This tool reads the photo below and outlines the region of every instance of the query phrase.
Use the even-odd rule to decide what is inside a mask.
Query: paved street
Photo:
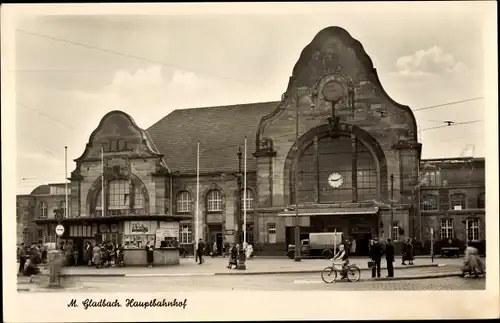
[[[68,293],[82,292],[87,293],[112,292],[185,292],[208,291],[292,291],[325,291],[329,290],[360,291],[375,290],[373,291],[398,290],[477,290],[485,288],[485,279],[452,277],[429,279],[390,281],[363,281],[352,283],[343,281],[332,284],[325,284],[318,274],[292,274],[286,275],[230,276],[216,276],[208,277],[204,276],[184,277],[73,277],[64,279],[67,289],[57,291]]]
[[[386,280],[380,281],[372,281],[370,271],[362,271],[361,282],[354,283],[341,281],[333,284],[325,284],[318,273],[303,273],[280,275],[250,275],[242,276],[238,275],[220,276],[187,276],[167,277],[163,276],[107,277],[84,277],[70,276],[63,279],[66,289],[56,291],[61,292],[124,292],[128,291],[143,292],[176,292],[213,291],[245,291],[252,290],[269,291],[300,290],[307,291],[342,290],[454,290],[485,289],[485,279],[449,277],[434,279],[418,279],[391,281]],[[457,266],[443,266],[445,267],[417,268],[396,271],[396,277],[411,278],[416,276],[458,274]],[[47,282],[48,277],[40,277],[35,279],[35,284],[22,283],[17,286],[33,291],[46,291],[44,287]]]
[[[207,257],[203,265],[199,265],[195,263],[194,259],[181,259],[180,266],[163,266],[151,268],[143,267],[131,267],[117,268],[117,267],[98,269],[94,267],[89,268],[85,266],[77,267],[67,267],[63,269],[63,274],[68,275],[121,275],[125,274],[130,275],[170,275],[219,274],[229,273],[240,274],[242,271],[226,269],[228,258],[213,258]],[[257,258],[246,262],[247,269],[243,272],[247,273],[268,273],[289,272],[320,271],[325,267],[331,264],[331,260],[321,259],[305,259],[298,263],[294,262],[289,259],[259,259]],[[401,267],[407,270],[421,266],[438,265],[452,265],[457,266],[462,263],[462,259],[450,258],[438,258],[432,263],[430,258],[415,259],[415,266],[401,265],[399,259],[395,263],[396,270]],[[356,258],[351,260],[351,264],[356,264],[363,269],[367,269],[368,258]],[[385,261],[382,261],[382,268],[386,267]]]

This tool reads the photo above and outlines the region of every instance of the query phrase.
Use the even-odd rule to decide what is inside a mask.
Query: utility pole
[[[236,216],[237,220],[236,220],[238,231],[237,229],[237,234],[236,238],[238,244],[240,244],[239,252],[237,264],[237,270],[246,270],[245,259],[245,251],[243,248],[242,242],[244,237],[243,236],[242,223],[241,219],[242,213],[242,203],[246,203],[246,201],[242,201],[242,154],[241,149],[239,146],[238,154],[239,168],[237,176],[237,191],[238,189],[237,198],[237,205]]]
[[[394,235],[393,231],[394,223],[394,175],[392,174],[390,175],[391,187],[391,215],[390,232],[390,236],[393,241],[394,239]]]
[[[296,93],[296,100],[295,104],[296,112],[296,135],[295,146],[296,148],[295,157],[294,189],[295,209],[295,249],[294,262],[301,262],[301,252],[300,229],[299,217],[298,194],[298,189],[299,167],[299,149],[298,145],[299,135],[299,94],[297,88]]]

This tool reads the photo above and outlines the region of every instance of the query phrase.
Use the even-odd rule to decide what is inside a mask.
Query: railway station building
[[[32,240],[53,236],[52,226],[60,222],[67,229],[64,238],[82,241],[110,240],[125,244],[131,248],[139,248],[154,237],[153,230],[169,222],[181,245],[192,248],[195,230],[197,143],[200,143],[199,212],[198,233],[208,243],[238,242],[243,222],[241,209],[246,206],[247,239],[261,254],[286,255],[287,244],[293,244],[297,209],[301,238],[306,240],[310,232],[343,232],[345,238],[356,240],[357,254],[367,255],[369,238],[393,236],[398,242],[408,237],[425,245],[430,238],[430,227],[435,231],[435,239],[446,239],[450,236],[484,243],[484,159],[422,160],[416,120],[410,108],[394,101],[384,89],[371,60],[361,44],[342,28],[329,27],[319,32],[300,54],[279,101],[176,110],[144,130],[125,112],[113,111],[106,114],[89,138],[71,174],[69,212],[57,219],[54,212],[41,212],[45,196],[36,193],[49,188],[39,188],[29,195],[18,196],[18,204],[31,206],[31,212],[25,213],[33,220],[21,222],[36,234]],[[244,147],[245,137],[248,144],[246,164],[247,174],[246,195],[239,190],[238,179],[244,160],[239,159],[238,151]]]

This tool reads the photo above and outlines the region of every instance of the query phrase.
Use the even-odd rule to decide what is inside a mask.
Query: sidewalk
[[[416,266],[400,267],[395,270],[395,277],[391,278],[386,278],[387,272],[384,268],[381,273],[381,278],[371,278],[371,270],[361,270],[361,276],[360,283],[375,281],[402,281],[413,280],[436,279],[451,277],[456,277],[460,275],[458,267],[452,264],[445,264],[438,266],[432,266],[424,265]],[[49,277],[45,275],[33,276],[32,284],[29,282],[30,278],[21,276],[17,279],[17,292],[42,292],[75,291],[85,289],[87,282],[95,282],[95,279],[104,278],[112,283],[114,279],[105,275],[89,275],[85,277],[72,275],[63,278],[61,288],[48,288]],[[158,277],[159,282],[162,276],[166,277],[171,276],[166,280],[176,282],[175,277],[180,280],[180,285],[187,280],[195,280],[200,283],[206,282],[216,278],[217,273],[208,273],[167,274],[159,273],[162,268],[151,268],[147,274],[145,269],[142,274],[135,273],[133,274],[120,273],[116,274],[121,276],[120,284],[127,284],[128,278],[137,284],[141,282],[140,277]],[[289,275],[290,281],[296,284],[323,284],[320,276],[319,272],[312,275],[301,276],[300,272],[293,275]],[[255,282],[249,278],[240,277],[240,273],[233,269],[232,273],[218,273],[226,278],[233,276],[233,278],[239,277],[242,281]],[[254,279],[276,279],[275,275],[260,275],[253,278]],[[337,283],[345,283],[346,281],[342,280],[338,277]],[[223,282],[220,275],[218,283]],[[140,268],[136,268],[137,273]],[[156,273],[151,273],[151,271],[156,271]],[[185,277],[191,275],[193,277]],[[281,274],[285,272],[278,272]]]
[[[289,259],[254,259],[245,262],[246,266],[246,270],[226,269],[228,258],[205,258],[204,264],[199,265],[191,258],[186,258],[180,260],[180,265],[176,266],[166,266],[149,268],[145,267],[114,267],[97,269],[94,267],[65,267],[62,271],[62,276],[77,276],[81,277],[104,276],[112,277],[114,276],[129,277],[152,276],[203,276],[226,275],[254,275],[277,274],[314,273],[320,273],[322,269],[331,264],[331,260],[321,259],[304,259],[300,262],[295,262]],[[462,259],[436,259],[432,263],[430,258],[421,258],[414,261],[415,265],[408,265],[404,266],[398,261],[394,263],[396,271],[405,271],[410,269],[429,268],[443,266],[458,268]],[[369,258],[357,258],[351,260],[351,264],[355,264],[363,271],[370,271],[367,265]],[[48,275],[48,268],[46,267],[41,269],[41,275]],[[385,259],[382,262],[382,269],[386,268]]]

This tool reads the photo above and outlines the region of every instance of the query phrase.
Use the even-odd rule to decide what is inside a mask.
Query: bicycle
[[[342,268],[337,268],[336,263],[332,260],[332,265],[324,268],[321,273],[321,277],[324,282],[328,284],[335,282],[337,278],[338,272],[342,272]],[[361,269],[354,264],[350,264],[346,266],[347,278],[350,282],[359,282],[361,275]],[[328,280],[329,277],[332,280]]]

